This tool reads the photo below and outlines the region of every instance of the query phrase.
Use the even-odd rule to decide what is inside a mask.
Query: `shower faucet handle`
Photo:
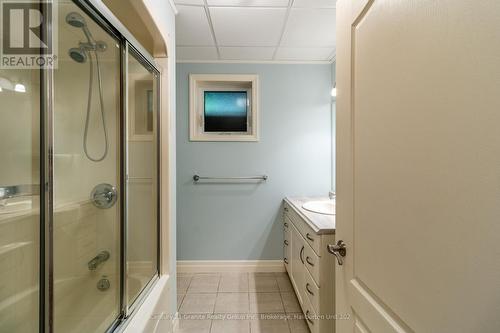
[[[95,207],[102,209],[106,209],[113,206],[117,200],[117,192],[116,188],[109,184],[99,184],[99,185],[95,186],[91,193],[91,200]]]

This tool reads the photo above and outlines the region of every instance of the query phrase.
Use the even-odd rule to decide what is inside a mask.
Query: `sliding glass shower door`
[[[143,59],[139,53],[130,47],[127,56],[127,71],[126,75],[127,85],[127,154],[126,158],[127,172],[126,182],[127,188],[126,202],[127,238],[126,248],[127,258],[127,302],[131,307],[139,294],[158,273],[158,183],[158,120],[158,72]]]
[[[71,1],[58,0],[58,41],[59,59],[58,68],[54,70],[53,131],[54,152],[53,157],[54,204],[53,217],[53,309],[54,331],[67,333],[80,332],[104,332],[121,313],[120,298],[121,283],[120,278],[120,182],[121,176],[120,172],[121,66],[120,40],[96,22],[93,18]]]
[[[39,285],[40,266],[39,262],[40,208],[39,200],[40,178],[40,102],[40,76],[38,70],[20,69],[0,70],[0,332],[10,332],[29,333],[38,331],[40,290]]]
[[[45,14],[42,4],[50,3],[57,18],[39,28],[41,32],[51,36],[56,43],[57,68],[0,69],[0,332],[31,333],[91,333],[106,332],[117,327],[135,310],[140,301],[157,279],[159,270],[159,170],[158,166],[159,128],[159,73],[152,58],[105,8],[100,0],[54,0],[49,2],[33,0],[36,6],[30,9]]]

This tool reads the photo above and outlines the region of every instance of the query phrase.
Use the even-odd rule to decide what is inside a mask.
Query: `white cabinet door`
[[[338,0],[337,5],[337,191],[336,239],[345,241],[347,249],[344,266],[336,265],[336,314],[350,313],[351,320],[337,320],[337,333],[354,332],[500,332],[500,0]]]
[[[294,226],[292,225],[291,231],[292,243],[292,281],[297,291],[297,297],[302,305],[305,295],[303,289],[305,279],[304,275],[305,271],[303,255],[305,247],[305,244],[301,236]]]
[[[291,233],[290,231],[291,227],[290,228],[291,223],[285,216],[285,222],[287,226],[284,226],[284,237],[283,250],[285,267],[288,272],[290,272],[291,268],[292,249],[291,248],[292,244]]]

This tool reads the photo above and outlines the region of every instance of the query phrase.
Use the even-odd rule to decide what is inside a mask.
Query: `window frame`
[[[189,121],[190,141],[226,141],[230,142],[247,141],[259,141],[258,96],[258,75],[248,74],[189,74]],[[246,91],[248,100],[247,113],[247,132],[204,132],[204,95],[205,91]]]

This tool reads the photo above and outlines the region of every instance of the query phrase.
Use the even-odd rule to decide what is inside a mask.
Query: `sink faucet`
[[[329,195],[328,193],[330,199],[333,200],[336,198],[336,193],[332,191],[329,191]]]

